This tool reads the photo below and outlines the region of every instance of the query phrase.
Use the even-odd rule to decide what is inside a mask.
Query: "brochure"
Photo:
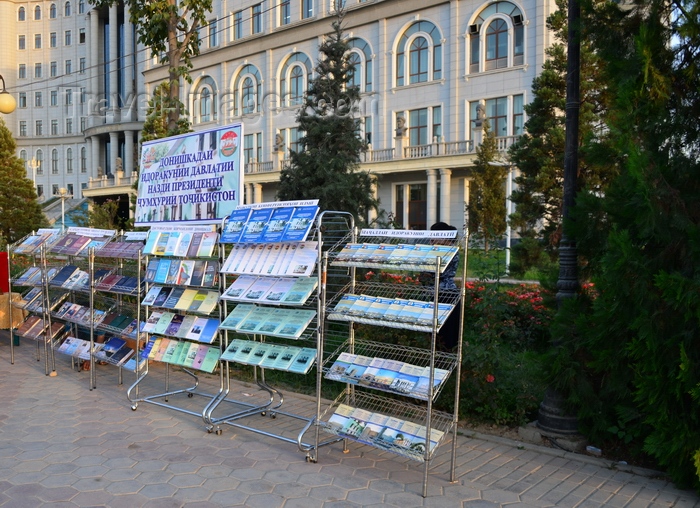
[[[240,237],[239,241],[243,243],[259,243],[263,236],[265,227],[267,224],[273,212],[273,208],[260,208],[252,211],[245,228]]]
[[[306,374],[310,370],[313,365],[316,358],[316,354],[317,352],[316,348],[302,348],[299,352],[294,360],[288,370],[291,372],[294,372],[302,374]]]
[[[236,279],[226,290],[222,295],[220,299],[229,300],[239,300],[247,290],[251,287],[258,277],[250,275],[239,275]]]
[[[318,241],[310,241],[299,243],[290,264],[285,270],[285,274],[291,276],[308,276],[312,274],[316,266],[318,258]]]
[[[233,211],[225,222],[223,228],[219,242],[222,243],[235,243],[239,242],[241,235],[253,209],[249,208],[240,208]]]
[[[282,241],[293,214],[296,211],[294,207],[285,207],[274,208],[261,237],[260,241],[267,243],[278,242]]]
[[[199,247],[197,251],[197,257],[212,257],[217,241],[218,237],[218,233],[214,232],[206,232],[202,234],[201,241]]]
[[[220,358],[221,360],[230,361],[234,361],[234,356],[239,350],[246,342],[240,339],[233,339],[230,343]]]
[[[301,242],[305,241],[312,227],[319,210],[319,206],[302,206],[295,207],[292,216],[289,220],[285,230],[280,241],[291,242]]]
[[[182,232],[178,243],[173,253],[173,256],[180,257],[186,257],[189,249],[190,244],[192,240],[193,234],[192,232]]]
[[[274,333],[275,335],[283,337],[295,339],[299,338],[316,315],[316,311],[314,310],[301,309],[297,310],[293,309],[289,309],[283,323]]]
[[[301,350],[302,349],[297,347],[291,346],[287,346],[284,350],[279,356],[272,368],[279,370],[289,370],[294,361]]]
[[[228,315],[223,321],[220,326],[223,329],[228,329],[235,330],[238,326],[257,306],[253,304],[238,304]]]
[[[263,303],[270,304],[279,304],[292,288],[298,278],[269,278],[274,282],[263,298]]]
[[[317,287],[318,281],[317,277],[311,277],[307,278],[303,277],[293,279],[293,285],[281,299],[280,302],[289,305],[303,305],[311,295]]]

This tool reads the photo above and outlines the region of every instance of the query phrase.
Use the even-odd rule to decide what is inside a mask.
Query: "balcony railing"
[[[252,174],[272,172],[274,170],[274,166],[272,160],[267,162],[252,162],[245,164],[244,169],[245,174]]]
[[[123,186],[132,186],[138,179],[138,174],[135,172],[128,176],[117,175],[110,177],[104,175],[98,178],[94,179],[91,177],[88,182],[88,189],[94,189]]]

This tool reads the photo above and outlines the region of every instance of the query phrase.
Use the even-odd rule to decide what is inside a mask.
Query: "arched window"
[[[19,154],[19,157],[22,161],[24,165],[24,166],[26,170],[27,154],[26,150],[21,150]]]
[[[85,147],[82,147],[80,153],[80,172],[82,173],[86,173],[87,171],[87,156],[86,154],[87,152]]]
[[[50,18],[52,19],[56,19],[57,15],[57,11],[56,4],[51,4],[50,7]]]
[[[38,175],[42,175],[43,173],[43,151],[39,148],[35,153],[35,159],[37,164],[36,173]]]
[[[64,16],[68,17],[71,16],[71,4],[68,0],[65,4],[64,9]]]
[[[203,123],[217,121],[217,90],[215,82],[212,78],[207,76],[201,79],[196,85],[193,103],[193,110],[195,113],[195,123]]]
[[[68,148],[66,152],[66,172],[68,173],[72,173],[73,171],[73,152],[72,148]]]
[[[40,20],[41,18],[41,8],[38,4],[35,8],[34,13],[34,20]]]
[[[372,55],[369,45],[364,40],[355,38],[348,41],[348,46],[351,50],[349,57],[350,62],[354,70],[349,86],[358,86],[361,92],[372,92]]]
[[[57,149],[53,149],[51,153],[51,174],[56,175],[54,174],[58,174],[58,153]]]
[[[524,24],[522,12],[518,7],[508,1],[502,1],[491,4],[479,13],[479,15],[469,27],[468,31],[469,51],[469,73],[475,73],[524,64]]]
[[[416,21],[406,29],[398,40],[396,62],[396,86],[398,86],[442,79],[442,45],[441,34],[435,25],[428,21]],[[405,78],[408,72],[408,79]]]
[[[287,106],[297,106],[302,103],[305,90],[311,77],[311,61],[304,53],[293,53],[285,62],[282,68],[280,83],[280,91],[283,104]]]
[[[18,10],[18,21],[25,21],[26,17],[26,11],[24,7],[20,7]]]
[[[234,116],[247,115],[260,112],[261,92],[261,76],[257,68],[250,64],[246,64],[237,75],[234,81],[234,87],[235,92],[234,101]]]

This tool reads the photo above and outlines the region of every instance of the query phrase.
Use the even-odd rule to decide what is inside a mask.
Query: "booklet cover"
[[[210,314],[217,306],[219,298],[219,295],[217,291],[205,291],[205,296],[203,300],[195,311],[201,314]]]
[[[180,338],[186,338],[187,335],[191,330],[196,320],[196,316],[188,315],[183,319],[182,323],[177,331],[173,336]]]
[[[240,348],[233,354],[233,361],[240,363],[247,363],[250,356],[253,350],[258,343],[250,341],[243,341]]]
[[[232,212],[227,220],[225,221],[219,242],[222,243],[237,243],[239,240],[252,211],[252,208],[243,208],[241,209],[237,209]]]
[[[269,246],[270,250],[262,266],[259,271],[262,275],[272,275],[278,262],[280,262],[284,253],[283,244],[278,243],[274,243]]]
[[[302,348],[299,352],[294,360],[288,370],[295,373],[306,374],[310,370],[313,365],[316,358],[316,354],[317,352],[316,348]]]
[[[271,265],[267,264],[267,269],[271,269],[267,275],[283,275],[293,256],[293,254],[296,249],[296,243],[283,243],[279,245],[279,252],[275,259],[274,263]]]
[[[241,298],[244,293],[248,290],[257,279],[257,276],[247,275],[239,275],[236,279],[226,290],[222,295],[221,298],[225,300],[236,300]]]
[[[255,263],[250,262],[247,268],[247,272],[254,274],[265,274],[264,270],[267,265],[267,261],[272,258],[271,256],[279,255],[279,250],[274,249],[275,244],[267,243],[269,244],[262,244],[264,249],[260,252],[255,261]]]
[[[194,286],[202,286],[204,274],[207,262],[204,260],[195,260],[191,278],[190,277],[189,285]]]
[[[269,277],[258,277],[257,279],[243,295],[242,300],[259,302],[263,301],[263,297],[269,292],[274,285],[277,279]]]
[[[176,287],[173,288],[168,297],[161,306],[169,309],[174,309],[181,296],[184,294],[185,288]]]
[[[196,289],[188,288],[183,290],[183,292],[178,301],[174,304],[174,309],[184,311],[188,310],[198,292]]]
[[[254,333],[257,328],[271,315],[273,309],[268,307],[256,307],[246,318],[241,321],[237,327],[237,331],[244,333]]]
[[[170,232],[160,232],[152,255],[163,256],[166,250],[166,247],[168,243],[170,235]]]
[[[208,347],[204,358],[199,368],[201,370],[209,373],[213,372],[219,360],[220,352],[218,347]]]
[[[201,242],[198,249],[197,253],[197,257],[212,257],[214,250],[216,246],[218,237],[218,233],[214,232],[207,232],[202,234]]]
[[[356,355],[348,352],[342,352],[329,369],[325,377],[330,380],[340,381],[344,380],[348,369],[354,362]]]
[[[280,241],[291,242],[301,242],[305,241],[312,227],[319,210],[319,206],[303,206],[295,208]]]
[[[281,353],[272,368],[285,371],[289,370],[292,364],[301,350],[302,349],[297,347],[291,346],[287,346]]]
[[[263,297],[264,303],[269,304],[277,304],[281,303],[283,299],[289,292],[293,288],[297,278],[272,278],[273,283],[269,290]]]
[[[165,281],[166,284],[176,284],[177,279],[179,274],[180,268],[182,261],[178,259],[172,259],[169,265],[168,272]]]
[[[161,283],[161,284],[166,283],[170,267],[171,261],[170,259],[161,259],[159,261],[155,275],[152,282]]]
[[[286,346],[274,344],[271,344],[268,350],[259,364],[260,367],[264,368],[268,368],[273,369],[275,365],[282,354],[285,350]]]
[[[316,315],[316,310],[298,309],[300,310],[289,309],[282,325],[275,331],[275,335],[283,337],[296,339],[299,338]]]
[[[254,332],[267,335],[276,335],[277,330],[284,324],[290,311],[289,309],[272,308],[268,314],[267,312],[267,317],[255,328]]]
[[[165,332],[176,313],[167,312],[167,311],[162,314],[160,318],[155,325],[152,331],[153,333],[161,335],[165,335]]]
[[[364,374],[371,364],[374,358],[362,355],[355,355],[355,357],[352,364],[345,370],[344,381],[355,384],[359,384]]]
[[[176,250],[179,244],[181,235],[180,231],[171,231],[169,234],[167,243],[166,244],[163,253],[164,256],[174,256]]]
[[[305,278],[305,277],[294,278],[294,282],[292,286],[282,298],[280,302],[287,305],[303,305],[314,292],[318,284],[318,279],[314,277]]]
[[[285,272],[286,275],[293,276],[304,276],[306,277],[312,274],[316,266],[318,258],[318,241],[311,241],[299,243],[291,261]]]
[[[239,258],[247,247],[247,245],[243,244],[236,244],[230,249],[222,266],[221,271],[223,273],[235,273],[234,267],[239,263]]]
[[[211,260],[206,262],[202,284],[203,287],[215,287],[218,283],[218,277],[219,265],[218,261]]]
[[[202,232],[194,232],[186,255],[186,257],[191,258],[196,257],[202,240],[203,234]]]
[[[192,232],[182,232],[180,235],[179,241],[173,253],[173,256],[180,257],[186,257],[189,249],[190,244],[192,240],[193,234]]]
[[[254,269],[259,260],[264,254],[266,245],[261,243],[256,244],[250,244],[255,249],[248,249],[245,255],[239,264],[238,267],[237,273],[241,273],[254,274]]]
[[[220,326],[223,329],[228,329],[235,330],[238,326],[257,306],[253,304],[237,304],[231,311],[228,315],[223,321]]]
[[[273,208],[261,208],[253,210],[241,235],[239,241],[243,243],[260,243],[263,236],[265,227],[272,216]]]
[[[200,342],[211,344],[216,337],[220,323],[218,319],[208,318],[206,323],[201,332],[199,339]],[[195,321],[195,327],[197,322]]]
[[[423,372],[423,368],[406,363],[402,366],[394,380],[389,386],[389,390],[398,393],[406,395],[411,395],[419,380]]]
[[[260,365],[268,351],[272,348],[273,344],[260,342],[261,343],[256,343],[256,345],[252,350],[248,357],[247,364],[252,365]]]
[[[290,206],[286,206],[284,207],[274,208],[265,228],[260,241],[267,243],[278,242],[282,241],[285,232],[295,210],[295,208]]]
[[[194,272],[195,262],[194,260],[183,260],[180,264],[175,284],[184,286],[189,285]]]
[[[234,356],[239,350],[246,342],[240,339],[233,339],[230,343],[220,358],[221,360],[230,361],[234,361]]]
[[[144,255],[155,255],[156,246],[159,240],[161,232],[156,230],[152,230],[148,232],[146,242],[142,250]]]
[[[194,322],[191,329],[186,336],[186,339],[201,342],[200,339],[202,333],[208,321],[207,318],[201,317],[197,317]]]

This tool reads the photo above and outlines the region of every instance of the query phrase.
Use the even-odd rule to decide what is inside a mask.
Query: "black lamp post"
[[[578,0],[568,0],[567,74],[566,87],[565,148],[563,186],[562,232],[559,250],[559,277],[557,283],[557,302],[560,309],[564,300],[575,297],[578,287],[577,249],[566,224],[575,203],[577,187],[578,157],[578,141],[580,98],[580,8]],[[554,390],[549,387],[539,408],[538,425],[543,430],[561,434],[577,434],[577,419],[564,413],[562,397]]]

